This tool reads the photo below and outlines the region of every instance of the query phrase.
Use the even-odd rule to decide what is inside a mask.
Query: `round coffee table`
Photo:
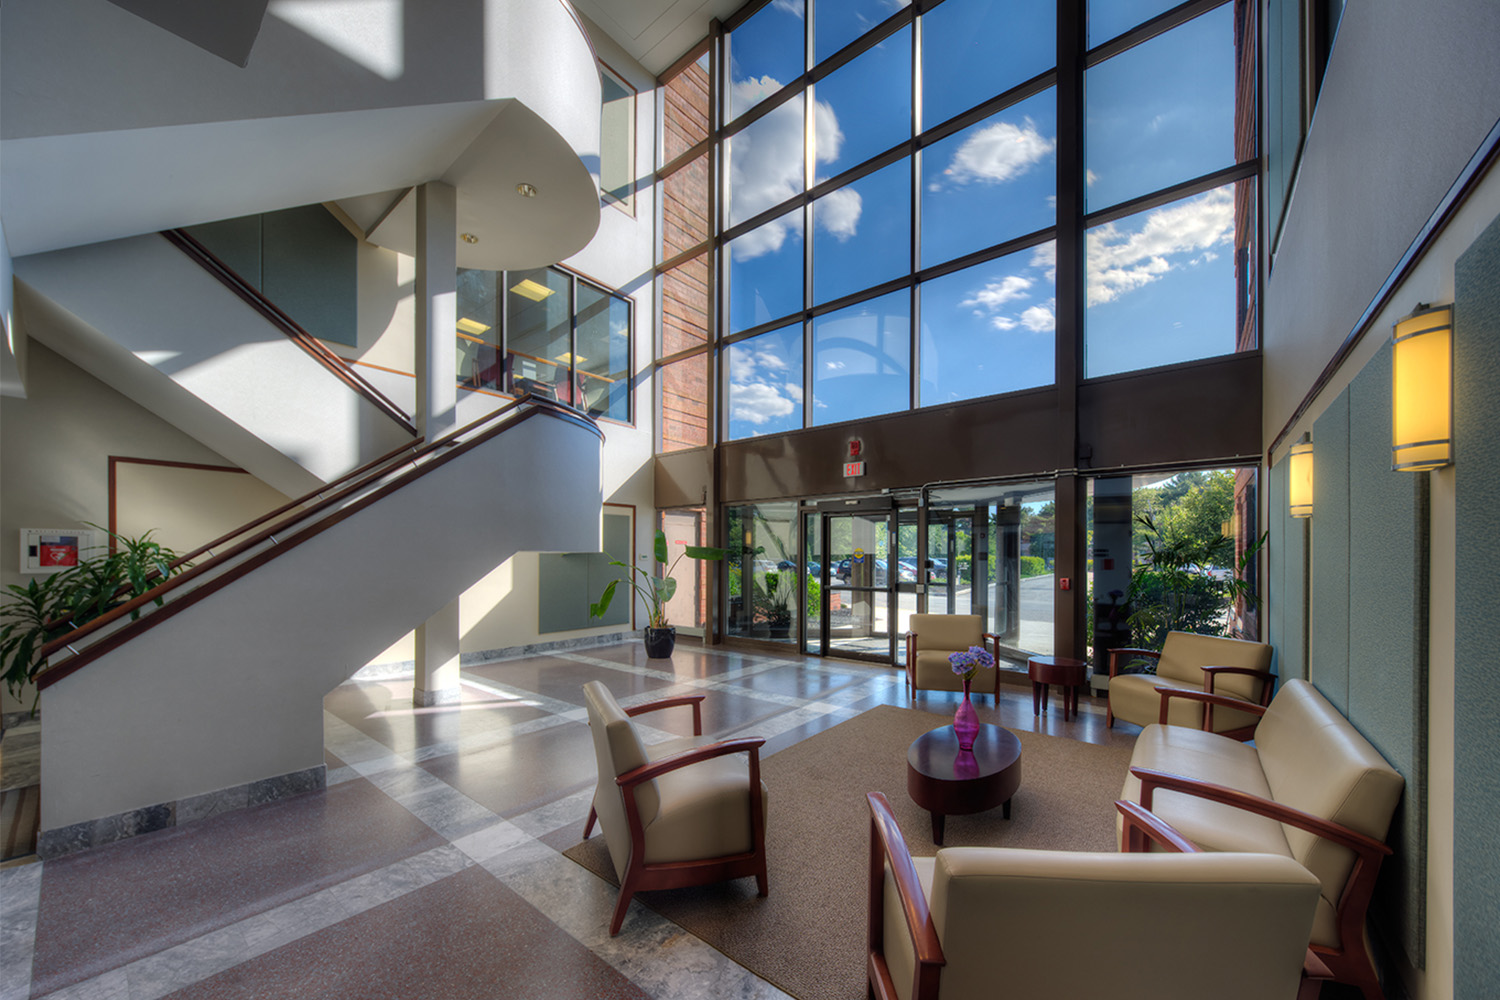
[[[1002,806],[1004,819],[1010,818],[1010,801],[1021,781],[1021,744],[1013,733],[996,725],[982,724],[971,752],[960,751],[953,725],[926,732],[911,744],[908,754],[908,792],[915,804],[932,812],[933,843],[942,846],[945,816],[971,814]]]
[[[1059,683],[1063,688],[1064,721],[1078,713],[1078,690],[1086,681],[1087,663],[1082,660],[1058,656],[1034,656],[1028,660],[1028,673],[1033,685],[1033,702],[1034,716],[1046,712],[1050,685]]]

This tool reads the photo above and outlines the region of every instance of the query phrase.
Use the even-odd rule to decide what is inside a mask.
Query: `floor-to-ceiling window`
[[[743,7],[693,66],[714,84],[696,144],[663,149],[666,186],[700,154],[714,190],[694,194],[714,232],[692,242],[693,253],[663,269],[663,292],[686,277],[686,264],[707,264],[703,345],[714,344],[717,433],[728,441],[1203,359],[1256,348],[1257,131],[1255,6],[1247,0],[1087,0],[945,0],[929,4],[777,0]]]

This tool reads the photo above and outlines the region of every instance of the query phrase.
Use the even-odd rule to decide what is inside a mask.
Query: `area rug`
[[[906,793],[906,750],[917,735],[951,722],[951,717],[882,705],[773,755],[762,762],[763,779],[770,793],[767,834],[769,897],[757,898],[753,878],[701,887],[643,893],[635,898],[799,1000],[859,1000],[865,996],[866,884],[869,845],[867,791],[881,791],[887,796],[913,855],[934,855],[929,814],[912,803]],[[946,819],[945,846],[1000,846],[1079,851],[1114,849],[1114,807],[1128,768],[1129,746],[1107,747],[1017,730],[1022,746],[1022,783],[1012,802],[1011,820],[1002,819],[1000,810]],[[602,836],[597,835],[564,853],[597,875],[617,884]]]

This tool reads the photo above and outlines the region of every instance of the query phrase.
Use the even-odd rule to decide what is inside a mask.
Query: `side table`
[[[1033,715],[1040,715],[1047,709],[1050,684],[1062,685],[1063,690],[1064,720],[1067,721],[1078,712],[1078,690],[1086,681],[1087,661],[1059,656],[1034,656],[1028,660],[1028,674],[1033,686]]]

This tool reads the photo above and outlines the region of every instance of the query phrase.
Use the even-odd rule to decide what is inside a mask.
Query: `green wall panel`
[[[1500,997],[1500,911],[1496,887],[1500,885],[1500,737],[1500,670],[1497,666],[1496,635],[1500,614],[1496,567],[1500,565],[1500,533],[1496,529],[1500,498],[1500,311],[1500,220],[1494,221],[1459,259],[1455,269],[1455,348],[1454,381],[1456,521],[1457,552],[1455,617],[1456,621],[1454,876],[1454,995],[1461,998]]]
[[[607,625],[629,625],[633,594],[622,578],[626,570],[609,564],[615,553],[620,553],[620,561],[630,561],[632,522],[630,515],[606,513],[603,517],[603,551],[596,553],[544,553],[539,556],[539,588],[538,633],[547,633],[576,630]],[[590,607],[601,595],[609,580],[621,579],[608,612],[600,618],[591,618]]]
[[[1307,520],[1290,516],[1288,491],[1289,461],[1284,457],[1270,471],[1267,502],[1269,578],[1270,593],[1267,599],[1269,629],[1268,638],[1275,651],[1273,665],[1279,678],[1307,678],[1306,650],[1307,574]]]
[[[324,207],[316,204],[263,214],[219,221],[187,228],[188,232],[205,245],[211,252],[311,334],[325,340],[352,346],[357,345],[357,303],[358,297],[357,248],[355,239]]]
[[[1406,792],[1392,821],[1389,842],[1396,853],[1382,868],[1375,910],[1377,921],[1394,930],[1414,968],[1425,963],[1426,827],[1427,612],[1429,531],[1428,474],[1394,472],[1390,470],[1391,348],[1388,342],[1349,386],[1349,511],[1348,638],[1349,718],[1406,780]]]
[[[311,334],[325,340],[355,346],[357,342],[357,308],[358,286],[355,238],[320,204],[264,214],[261,291]]]
[[[1348,392],[1344,392],[1315,423],[1312,437],[1314,471],[1313,514],[1311,520],[1311,588],[1308,627],[1308,677],[1341,712],[1348,713],[1349,693],[1349,424]]]

